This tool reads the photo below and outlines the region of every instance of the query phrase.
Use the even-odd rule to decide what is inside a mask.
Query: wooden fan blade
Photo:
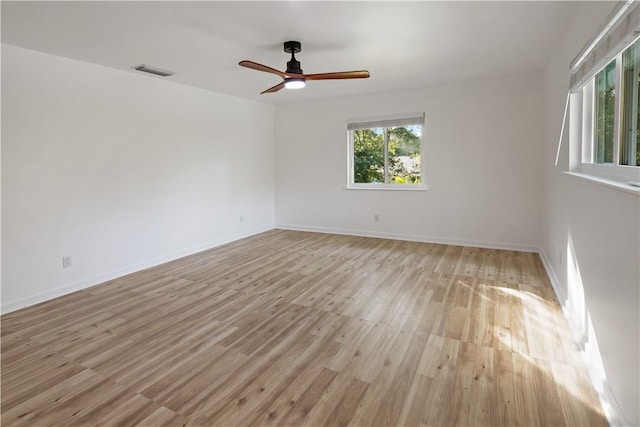
[[[270,67],[252,61],[244,60],[239,62],[239,65],[248,68],[256,70],[270,73],[275,74],[283,78],[287,77],[285,73]]]
[[[308,80],[319,80],[342,79],[370,78],[369,72],[365,70],[359,70],[357,71],[334,72],[330,73],[306,74],[305,73],[304,78]]]
[[[284,81],[283,83],[282,81],[281,83],[263,91],[261,94],[270,93],[276,92],[282,89],[285,85]]]

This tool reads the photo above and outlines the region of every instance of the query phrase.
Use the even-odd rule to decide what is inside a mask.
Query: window
[[[622,54],[622,70],[621,83],[623,104],[622,108],[621,127],[622,131],[620,137],[620,164],[625,165],[640,166],[640,151],[638,146],[639,132],[638,122],[640,111],[640,99],[639,95],[640,81],[640,40],[636,42]]]
[[[607,23],[596,36],[587,43],[570,64],[571,73],[568,102],[565,107],[562,129],[569,111],[569,173],[626,191],[640,194],[640,156],[639,137],[640,105],[639,96],[640,72],[640,2],[628,0],[615,3]],[[555,159],[558,164],[563,136],[562,130]]]
[[[577,103],[582,112],[575,120],[581,120],[578,145],[577,149],[581,150],[580,160],[573,165],[572,171],[585,173],[617,181],[640,181],[640,149],[638,142],[640,135],[639,123],[640,105],[639,89],[640,85],[640,40],[636,40],[586,82],[584,86],[572,96],[572,103]]]
[[[424,114],[413,114],[402,116],[352,121],[348,125],[349,156],[348,169],[348,181],[347,188],[392,189],[424,189],[422,154],[423,149],[422,136],[424,121]]]
[[[587,84],[594,86],[595,101],[594,112],[593,154],[589,162],[599,164],[615,164],[631,166],[640,166],[640,153],[637,146],[638,138],[638,126],[639,102],[638,91],[640,79],[640,39],[615,58]],[[585,97],[585,102],[591,102],[590,97]],[[619,129],[619,137],[616,137],[616,129]],[[617,151],[620,156],[614,156]]]

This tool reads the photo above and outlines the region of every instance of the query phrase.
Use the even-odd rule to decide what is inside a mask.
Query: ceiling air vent
[[[138,71],[153,74],[158,76],[165,77],[171,76],[175,74],[174,72],[168,71],[142,64],[137,66],[133,67],[132,68]]]

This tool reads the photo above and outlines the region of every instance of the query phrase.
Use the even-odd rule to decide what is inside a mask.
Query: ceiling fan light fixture
[[[284,81],[261,92],[261,94],[264,94],[277,92],[284,88],[289,89],[300,89],[305,87],[307,80],[338,80],[349,79],[370,78],[369,71],[364,70],[335,72],[311,74],[304,74],[300,65],[300,62],[296,60],[294,54],[301,51],[301,43],[297,41],[289,41],[284,43],[284,51],[291,54],[291,60],[287,62],[287,66],[286,71],[281,71],[271,67],[248,60],[243,60],[239,62],[240,66],[259,71],[277,75]]]
[[[290,89],[297,89],[304,88],[305,86],[305,79],[303,78],[286,78],[285,81],[285,88]]]

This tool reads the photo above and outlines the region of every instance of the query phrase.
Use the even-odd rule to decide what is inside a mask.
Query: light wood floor
[[[2,316],[2,425],[194,425],[387,426],[400,425],[573,426],[606,425],[606,421],[537,254],[275,230]]]

